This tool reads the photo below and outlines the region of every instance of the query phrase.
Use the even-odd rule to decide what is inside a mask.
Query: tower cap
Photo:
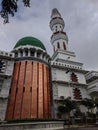
[[[61,15],[57,9],[55,7],[52,11],[51,18],[60,17],[61,17]]]

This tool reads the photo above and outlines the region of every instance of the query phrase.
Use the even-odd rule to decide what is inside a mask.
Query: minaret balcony
[[[58,32],[53,33],[53,35],[51,37],[51,43],[52,43],[57,40],[62,39],[66,40],[68,44],[68,38],[65,32],[58,31]]]
[[[52,31],[53,26],[57,24],[59,24],[63,25],[63,29],[65,25],[64,20],[60,17],[54,17],[56,18],[52,18],[50,22],[50,27]]]

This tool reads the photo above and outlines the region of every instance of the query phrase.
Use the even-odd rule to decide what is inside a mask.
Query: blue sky
[[[35,0],[31,0],[31,6],[30,8],[26,8],[24,7],[22,2],[19,2],[19,6],[18,11],[13,18],[10,18],[10,23],[5,25],[4,26],[3,21],[4,20],[0,19],[0,50],[11,51],[19,39],[25,36],[32,36],[37,38],[41,40],[44,44],[46,48],[48,53],[51,55],[53,54],[53,50],[52,46],[50,42],[50,38],[52,34],[49,25],[51,14],[51,12],[53,8],[57,8],[61,14],[65,22],[65,27],[64,32],[65,30],[67,34],[69,39],[69,50],[75,52],[77,57],[77,61],[84,63],[84,68],[87,69],[94,70],[98,70],[98,19],[98,0]]]

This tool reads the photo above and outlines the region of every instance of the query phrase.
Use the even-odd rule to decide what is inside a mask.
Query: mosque
[[[61,15],[55,7],[52,11],[50,23],[50,28],[52,32],[51,41],[54,51],[52,57],[50,57],[43,43],[39,39],[29,36],[22,38],[18,41],[11,52],[0,51],[0,120],[7,120],[26,119],[30,119],[35,118],[44,119],[57,118],[56,113],[57,115],[57,101],[61,98],[65,99],[69,97],[73,100],[80,101],[86,98],[98,98],[98,71],[89,71],[83,69],[83,63],[81,63],[76,60],[76,56],[74,52],[70,51],[68,47],[68,37],[66,32],[64,32],[65,23]],[[83,108],[82,111],[86,111]]]

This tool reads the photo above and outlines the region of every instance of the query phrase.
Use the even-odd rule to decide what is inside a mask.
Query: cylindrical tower
[[[63,31],[65,24],[63,18],[62,19],[61,15],[55,7],[52,11],[50,25],[50,27],[53,33],[51,37],[51,42],[54,48],[54,52],[60,49],[61,50],[68,50],[68,38],[66,32],[63,32]]]
[[[40,118],[49,118],[51,117],[50,102],[50,79],[49,66],[49,62],[50,58],[46,51],[46,50],[42,42],[39,40],[35,38],[31,37],[24,37],[18,41],[13,50],[13,51],[15,54],[15,61],[13,75],[11,87],[10,91],[8,104],[6,116],[6,120],[21,119]]]

